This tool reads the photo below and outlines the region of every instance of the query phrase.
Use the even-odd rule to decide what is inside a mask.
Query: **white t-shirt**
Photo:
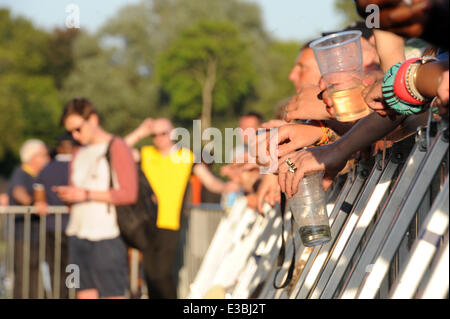
[[[79,238],[94,241],[117,238],[120,233],[116,218],[116,211],[114,205],[109,205],[104,202],[91,201],[74,204],[71,209],[69,223],[66,230],[67,236],[75,236]],[[76,154],[72,163],[71,174],[70,179],[73,186],[95,191],[106,191],[110,189],[110,169],[105,156],[108,144],[108,142],[86,146],[80,149]]]

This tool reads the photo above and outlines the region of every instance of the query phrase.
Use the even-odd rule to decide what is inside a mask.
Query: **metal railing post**
[[[386,235],[380,254],[375,258],[373,268],[360,288],[356,297],[365,299],[374,297],[388,269],[388,263],[390,263],[397,250],[406,230],[415,214],[425,193],[429,186],[433,177],[445,155],[448,150],[448,141],[441,137],[441,130],[436,136],[424,162],[421,165],[406,197],[403,202],[397,215],[398,217],[390,230]]]

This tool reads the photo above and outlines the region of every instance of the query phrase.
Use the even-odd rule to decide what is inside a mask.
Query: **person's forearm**
[[[348,159],[353,154],[367,147],[376,141],[382,138],[397,127],[405,118],[405,116],[397,116],[395,120],[392,120],[388,117],[383,117],[375,112],[362,119],[349,131],[332,145],[337,148],[337,153],[344,159]]]
[[[415,82],[417,90],[424,96],[428,98],[432,98],[437,95],[437,91],[440,82],[440,78],[445,71],[449,68],[448,60],[444,60],[442,61],[430,62],[423,65],[418,68],[416,76],[416,82]]]
[[[24,187],[20,186],[18,186],[14,188],[12,192],[12,196],[15,201],[21,205],[27,206],[32,204],[33,200],[32,196],[29,195]]]
[[[125,137],[124,139],[126,143],[129,147],[132,147],[141,140],[141,139],[145,137],[141,135],[140,131],[136,129]]]
[[[101,202],[112,203],[112,197],[110,192],[108,191],[94,191],[90,190],[89,192],[88,190],[88,199],[92,201],[99,201]]]
[[[383,72],[387,72],[390,67],[397,63],[405,60],[404,47],[404,39],[401,37],[391,32],[379,30],[375,30],[373,31],[376,43],[376,49],[378,54],[380,58],[380,65]]]
[[[335,119],[333,119],[325,122],[327,127],[331,128],[334,131],[340,136],[342,136],[350,130],[355,124],[354,122],[341,122]]]
[[[220,179],[215,177],[209,170],[209,169],[204,166],[204,164],[199,164],[194,167],[194,174],[198,176],[203,185],[211,192],[218,194],[222,193],[224,192],[226,187],[226,183]]]

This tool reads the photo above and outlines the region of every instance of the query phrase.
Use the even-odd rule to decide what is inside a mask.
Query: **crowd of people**
[[[206,163],[195,161],[195,154],[187,148],[174,148],[175,142],[169,137],[174,125],[168,118],[144,119],[139,127],[122,139],[102,129],[100,116],[89,99],[79,98],[71,100],[64,108],[61,124],[67,132],[58,142],[55,155],[51,161],[46,146],[39,140],[25,141],[20,152],[21,164],[12,175],[7,193],[0,196],[0,205],[35,205],[38,214],[46,214],[49,205],[70,205],[70,214],[63,219],[64,234],[62,244],[63,255],[62,270],[67,263],[80,266],[81,280],[77,298],[123,298],[127,296],[128,282],[127,247],[121,238],[114,207],[136,203],[138,196],[138,169],[142,170],[155,193],[153,200],[158,206],[155,234],[152,241],[142,253],[145,278],[150,298],[177,298],[176,279],[173,274],[183,221],[182,211],[189,185],[194,185],[192,176],[211,192],[219,194],[242,193],[247,199],[248,206],[261,213],[264,202],[274,207],[284,194],[290,199],[298,190],[299,181],[307,174],[324,170],[324,190],[329,189],[341,174],[346,174],[355,162],[395,143],[394,132],[401,130],[406,120],[417,119],[417,125],[426,125],[425,112],[432,112],[436,121],[448,121],[449,80],[448,61],[448,0],[419,0],[410,5],[394,0],[355,0],[355,7],[363,19],[367,17],[366,5],[375,4],[380,7],[380,28],[370,30],[364,21],[352,24],[344,31],[357,30],[361,32],[363,98],[370,110],[370,114],[358,120],[343,122],[337,119],[330,83],[323,77],[311,44],[315,39],[302,46],[291,72],[286,75],[293,84],[296,94],[279,105],[273,115],[250,112],[240,117],[239,126],[242,130],[277,129],[278,172],[271,174],[261,174],[260,165],[251,160],[250,139],[246,134],[241,139],[243,153],[233,152],[234,162],[223,166],[220,174],[229,181],[214,176]],[[31,297],[36,296],[38,275],[37,248],[39,219],[33,215],[31,231]],[[21,251],[23,243],[23,216],[16,216],[15,296],[21,297]],[[55,225],[50,215],[47,227],[47,251],[54,252]],[[34,184],[43,184],[47,195],[45,201],[33,198]],[[135,144],[148,137],[152,137],[153,145],[134,150]],[[420,38],[422,46],[411,48],[408,38]],[[52,265],[52,253],[47,253],[47,260]],[[323,37],[343,30],[324,32]],[[110,164],[105,155],[109,149],[111,156]],[[194,196],[189,201],[200,202]],[[259,134],[252,137],[258,141]]]

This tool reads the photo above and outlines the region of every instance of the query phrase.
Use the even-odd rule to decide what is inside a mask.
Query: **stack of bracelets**
[[[333,130],[325,126],[322,122],[323,121],[318,121],[319,124],[322,129],[322,137],[320,141],[315,144],[315,146],[325,145],[331,143],[333,143],[336,139],[336,135]]]
[[[437,61],[436,57],[427,56],[420,58],[413,58],[403,62],[400,62],[391,67],[386,73],[383,80],[382,89],[383,97],[385,102],[390,108],[403,115],[411,115],[419,113],[423,111],[425,105],[429,103],[431,99],[425,97],[416,89],[416,77],[419,66],[432,61]]]

